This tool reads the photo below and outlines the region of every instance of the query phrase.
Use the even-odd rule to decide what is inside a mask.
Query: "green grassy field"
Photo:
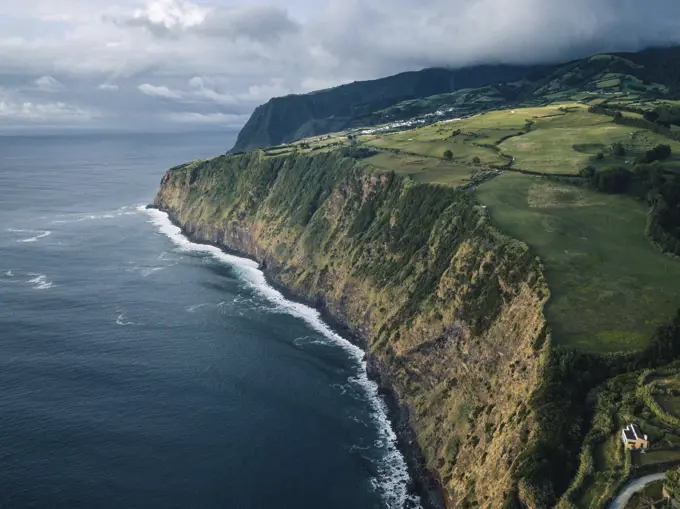
[[[673,462],[680,462],[680,450],[652,450],[654,451],[649,451],[643,454],[639,454],[639,466],[648,466],[657,464],[661,464]]]
[[[468,165],[455,163],[456,161],[445,161],[441,159],[400,154],[394,154],[390,152],[381,152],[376,155],[366,159],[367,163],[379,169],[396,171],[395,173],[408,176],[414,181],[444,184],[454,187],[465,185],[469,180],[474,168]]]
[[[588,113],[583,107],[575,108],[571,107],[568,114],[536,119],[532,131],[522,136],[506,140],[499,147],[503,152],[516,157],[515,167],[543,173],[555,173],[578,174],[579,170],[590,164],[599,169],[614,165],[631,168],[636,158],[656,145],[663,143],[671,145],[674,152],[673,161],[680,161],[680,144],[653,133],[630,127],[613,123],[610,117]],[[627,152],[624,156],[617,157],[612,154],[610,148],[613,143],[622,143]],[[590,158],[601,152],[604,156],[601,161],[594,161]],[[630,116],[639,115],[626,113]]]
[[[364,142],[364,145],[384,149],[394,149],[410,153],[441,159],[446,150],[451,150],[453,154],[452,161],[461,164],[472,164],[473,158],[478,156],[481,164],[490,165],[488,164],[502,165],[507,163],[507,159],[488,147],[481,146],[482,143],[489,140],[480,140],[468,134],[462,134],[452,137],[453,129],[447,129],[431,126],[431,127],[379,137]]]
[[[489,207],[492,221],[509,234],[527,243],[543,260],[552,296],[546,308],[546,315],[556,342],[589,351],[600,352],[630,351],[645,347],[657,326],[668,321],[675,312],[680,301],[680,261],[665,256],[653,246],[644,235],[646,209],[643,204],[628,197],[602,194],[583,188],[557,183],[538,177],[506,173],[478,187],[479,200]]]
[[[461,172],[471,172],[484,167],[505,165],[515,157],[514,168],[544,173],[576,174],[588,164],[602,170],[613,165],[632,168],[636,158],[654,146],[663,143],[671,145],[674,156],[665,164],[680,171],[680,143],[650,132],[613,123],[611,117],[589,113],[585,105],[567,102],[547,106],[510,109],[485,112],[462,120],[436,123],[398,132],[380,132],[357,136],[359,145],[393,153],[388,156],[380,154],[366,161],[376,167],[411,176],[417,180],[456,186],[462,183]],[[311,138],[286,147],[278,147],[267,152],[268,156],[284,155],[296,149],[303,153],[332,150],[350,144],[345,133],[335,133],[328,139]],[[612,143],[621,143],[627,152],[622,156],[615,156],[611,150]],[[453,156],[450,161],[443,161],[445,150],[451,150]],[[420,161],[417,155],[432,159]],[[598,153],[603,154],[598,161],[594,158]],[[447,174],[446,168],[450,168],[453,174]],[[438,159],[447,164],[436,164]],[[625,113],[630,116],[640,116],[633,113]]]
[[[632,169],[635,159],[656,145],[664,143],[671,145],[674,154],[667,164],[680,166],[680,144],[651,132],[613,123],[611,117],[589,113],[584,105],[571,103],[548,106],[486,112],[460,121],[434,124],[396,133],[361,136],[360,141],[364,146],[403,152],[404,160],[392,156],[388,165],[382,157],[377,159],[381,168],[399,171],[402,164],[409,165],[408,156],[414,154],[435,158],[442,158],[445,150],[452,150],[454,163],[470,166],[476,157],[482,166],[507,164],[514,156],[514,168],[550,174],[576,174],[587,165],[594,165],[598,170],[617,165]],[[459,180],[448,178],[440,168],[428,177],[426,181],[448,184]],[[622,143],[626,153],[616,157],[611,150],[612,143]],[[527,133],[527,122],[531,122],[531,129]],[[599,152],[602,159],[594,159]],[[630,116],[640,116],[633,113],[625,113]]]

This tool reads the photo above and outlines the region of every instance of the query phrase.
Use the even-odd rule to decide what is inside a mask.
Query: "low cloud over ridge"
[[[675,0],[571,0],[396,0],[371,4],[357,0],[332,0],[312,6],[304,0],[288,0],[275,4],[203,0],[66,0],[62,2],[27,0],[18,3],[1,0],[7,21],[0,39],[0,88],[4,107],[0,116],[0,129],[9,130],[14,126],[75,125],[143,129],[201,127],[238,128],[256,105],[275,95],[310,91],[315,88],[433,66],[459,66],[480,63],[529,63],[558,61],[603,51],[633,51],[650,46],[680,43],[680,3]]]

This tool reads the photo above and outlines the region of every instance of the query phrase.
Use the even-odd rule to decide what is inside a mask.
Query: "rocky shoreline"
[[[386,370],[380,364],[379,360],[369,354],[365,354],[368,378],[378,385],[380,395],[387,405],[389,420],[396,435],[398,448],[406,460],[412,483],[408,490],[419,496],[423,509],[447,509],[446,499],[439,478],[425,466],[425,461],[409,421],[409,408],[400,404],[397,395],[393,388]],[[155,209],[167,214],[171,222],[180,229],[185,236],[194,243],[209,245],[216,247],[227,253],[254,261],[260,265],[268,284],[280,291],[286,298],[306,304],[320,312],[324,321],[337,332],[366,351],[368,342],[365,331],[349,328],[340,318],[333,315],[326,304],[322,299],[311,300],[305,296],[293,291],[279,282],[277,275],[281,269],[272,258],[266,257],[260,259],[252,254],[221,243],[207,240],[201,237],[192,223],[184,224],[180,223],[171,210],[156,204],[149,204],[146,209]]]

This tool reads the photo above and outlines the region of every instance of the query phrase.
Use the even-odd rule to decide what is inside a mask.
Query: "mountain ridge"
[[[442,68],[430,68],[419,71],[410,71],[375,80],[358,81],[328,89],[311,92],[307,94],[295,94],[270,99],[267,103],[258,106],[240,133],[232,152],[248,151],[257,148],[289,142],[302,138],[344,129],[348,127],[355,127],[375,112],[403,101],[450,92],[464,88],[476,88],[497,82],[503,77],[508,77],[512,80],[524,78],[536,72],[547,71],[549,67],[526,66],[485,65],[459,70],[450,70]]]
[[[607,53],[556,64],[542,65],[478,65],[459,69],[429,68],[418,71],[410,71],[374,80],[359,81],[305,94],[294,94],[274,98],[257,107],[239,134],[231,153],[243,152],[294,141],[305,138],[388,121],[406,119],[410,113],[399,107],[413,101],[450,94],[462,95],[454,103],[462,114],[476,113],[488,106],[496,107],[500,104],[512,104],[527,100],[537,103],[550,101],[555,83],[574,89],[582,89],[588,83],[578,69],[600,69],[601,76],[620,73],[631,77],[634,86],[643,87],[649,84],[657,84],[659,89],[645,92],[676,96],[680,86],[680,47],[648,49],[637,53]],[[463,91],[484,91],[484,87],[498,88],[490,98],[485,95],[479,103],[470,104]],[[433,112],[426,108],[415,113]]]

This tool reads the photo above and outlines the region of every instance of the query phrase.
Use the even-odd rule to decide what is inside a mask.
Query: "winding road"
[[[664,479],[665,473],[658,473],[641,477],[633,480],[626,484],[623,489],[613,501],[609,504],[608,509],[623,509],[634,494],[639,491],[652,482]]]

